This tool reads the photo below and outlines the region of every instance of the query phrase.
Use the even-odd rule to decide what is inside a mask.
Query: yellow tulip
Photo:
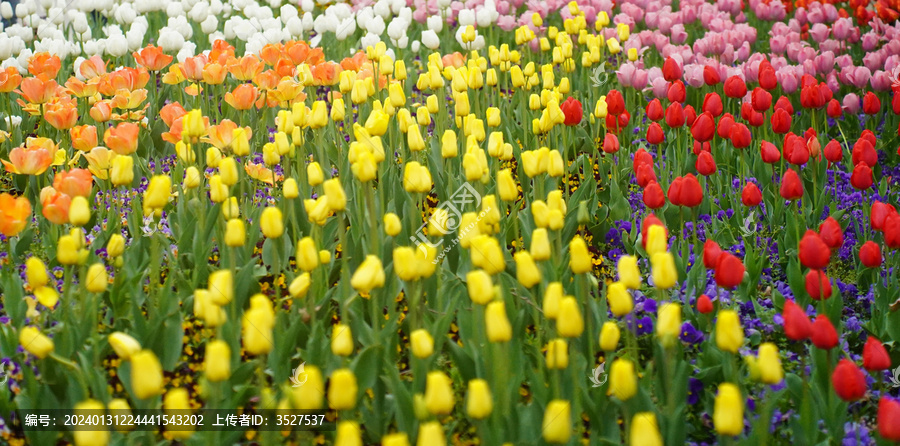
[[[658,315],[656,327],[656,334],[664,346],[669,347],[673,346],[678,339],[682,323],[681,316],[681,307],[679,303],[667,302],[660,305],[658,309]]]
[[[89,267],[84,280],[87,291],[94,293],[101,293],[107,291],[108,277],[105,266],[101,263],[95,263]]]
[[[69,223],[75,226],[83,226],[89,222],[91,214],[90,211],[90,205],[85,197],[81,196],[76,196],[71,199],[69,210]]]
[[[620,317],[627,315],[633,310],[633,300],[631,295],[622,282],[614,282],[607,286],[607,298],[610,310],[615,316]]]
[[[47,273],[46,267],[42,261],[36,256],[31,256],[26,261],[26,279],[29,286],[33,289],[49,284],[49,277]]]
[[[675,265],[673,255],[668,252],[660,252],[652,255],[651,259],[651,272],[655,287],[659,289],[668,289],[673,287],[677,283],[678,275]]]
[[[385,275],[382,263],[378,256],[372,255],[368,255],[356,270],[351,278],[351,286],[359,292],[370,293],[372,289],[383,287],[385,282]]]
[[[599,340],[601,349],[608,352],[616,350],[620,339],[620,330],[617,324],[612,321],[606,321],[601,327],[600,336]]]
[[[663,446],[663,442],[662,437],[659,431],[657,419],[655,414],[651,412],[642,412],[634,415],[632,419],[630,434],[630,446]]]
[[[646,251],[650,257],[657,253],[666,252],[668,243],[666,236],[666,230],[663,226],[653,224],[647,230],[647,238],[645,246]]]
[[[390,236],[396,236],[402,230],[402,225],[400,220],[396,213],[389,213],[384,214],[383,220],[385,233]]]
[[[163,373],[161,365],[155,354],[149,350],[142,350],[131,355],[131,383],[135,396],[140,399],[147,399],[159,395],[163,393]]]
[[[476,304],[485,305],[492,301],[494,296],[494,289],[491,276],[485,271],[480,269],[471,271],[466,276],[467,288],[470,299]]]
[[[354,352],[354,345],[351,328],[347,325],[343,324],[335,324],[332,328],[331,349],[332,353],[337,356],[348,356]]]
[[[331,376],[328,389],[328,399],[329,405],[332,409],[341,410],[353,409],[356,405],[358,390],[357,379],[351,370],[345,368],[334,371]]]
[[[112,161],[112,167],[110,173],[110,179],[114,186],[126,186],[132,184],[134,176],[134,158],[130,155],[125,156],[116,156]]]
[[[110,345],[116,353],[119,358],[123,360],[129,360],[131,356],[140,351],[142,348],[139,342],[132,337],[122,332],[114,332],[108,336],[108,341]]]
[[[641,278],[637,263],[637,257],[630,255],[625,255],[619,258],[617,265],[617,269],[619,278],[619,282],[623,284],[627,288],[633,290],[639,289],[641,285]]]
[[[559,315],[560,303],[563,298],[564,294],[563,288],[561,282],[553,282],[548,285],[543,297],[542,306],[542,310],[545,317],[552,320],[557,319]]]
[[[234,281],[231,269],[213,271],[208,278],[208,288],[210,301],[215,304],[221,306],[226,305],[232,301],[234,296]]]
[[[381,442],[381,446],[410,446],[410,445],[407,433],[399,432],[398,433],[390,434],[383,436]]]
[[[541,429],[543,438],[547,443],[562,444],[568,443],[572,433],[571,418],[571,406],[569,401],[563,400],[553,400],[548,403],[545,411]]]
[[[54,344],[52,340],[40,332],[39,329],[33,326],[25,326],[20,329],[19,338],[19,342],[23,349],[40,359],[43,359],[54,351]]]
[[[485,316],[486,320],[487,335],[489,342],[506,342],[510,340],[512,336],[512,329],[506,313],[505,304],[502,300],[490,302],[486,307],[486,312]]]
[[[108,430],[87,430],[77,429],[73,431],[73,439],[76,446],[106,446],[109,441],[110,434]],[[73,414],[87,416],[102,414],[105,408],[102,402],[93,399],[89,399],[75,404]]]
[[[282,236],[284,229],[283,215],[280,209],[273,206],[269,206],[264,209],[260,218],[261,229],[264,236],[271,239],[276,239]]]
[[[410,335],[410,347],[415,357],[422,359],[427,358],[433,354],[434,346],[434,342],[432,337],[428,331],[424,329],[416,329]]]
[[[337,423],[334,446],[362,446],[362,443],[360,427],[358,422],[345,420]]]
[[[492,396],[487,381],[480,379],[474,379],[469,381],[467,393],[467,401],[466,412],[469,417],[475,419],[483,419],[488,417],[492,413],[493,405]]]
[[[156,175],[151,178],[148,187],[143,194],[143,203],[144,207],[152,210],[161,209],[168,203],[169,198],[171,195],[171,179],[165,175]]]
[[[204,370],[206,378],[212,382],[219,382],[227,380],[231,374],[231,353],[230,348],[225,341],[218,339],[211,342],[207,345],[204,357]]]
[[[518,252],[513,256],[516,263],[516,276],[518,281],[526,288],[531,288],[541,282],[542,276],[541,272],[535,263],[529,252],[524,250]]]
[[[758,353],[758,363],[761,381],[766,384],[778,384],[784,379],[784,373],[777,347],[773,343],[767,342],[760,345]]]
[[[716,328],[716,341],[717,347],[721,350],[733,353],[737,353],[744,340],[744,333],[740,323],[739,315],[733,310],[720,310],[717,315]]]
[[[613,361],[609,374],[609,393],[622,401],[626,401],[634,396],[637,392],[638,386],[634,363],[630,360],[622,358],[618,358]]]
[[[425,404],[429,412],[435,415],[443,415],[451,413],[455,402],[452,386],[452,382],[448,376],[440,371],[432,371],[427,374],[426,379]]]
[[[569,265],[574,274],[589,273],[593,267],[592,257],[584,240],[580,235],[576,235],[571,242],[569,248],[570,258]]]
[[[567,337],[577,337],[581,335],[584,329],[584,322],[579,308],[579,304],[573,296],[566,296],[560,300],[559,307],[559,313],[557,319],[557,329],[560,336]]]
[[[713,419],[715,429],[720,435],[727,436],[735,436],[740,434],[744,430],[743,407],[744,403],[740,391],[737,386],[731,383],[721,383],[718,388],[718,393],[715,398]]]
[[[431,421],[420,424],[416,446],[446,446],[446,440],[444,432],[440,422],[436,421]]]
[[[226,224],[225,241],[226,245],[230,247],[240,247],[244,245],[246,236],[246,232],[244,222],[239,219],[235,218],[233,219],[229,219]]]
[[[557,338],[548,342],[546,349],[546,364],[548,369],[565,369],[568,365],[569,360],[568,355],[568,346],[566,340],[562,338]]]
[[[325,393],[325,388],[323,376],[319,368],[314,365],[305,364],[301,379],[303,385],[291,388],[288,395],[292,408],[299,410],[318,410],[323,408],[323,404]]]
[[[314,187],[324,182],[324,174],[318,162],[311,162],[307,167],[307,179],[309,186]]]
[[[346,203],[347,201],[345,192],[338,178],[332,178],[323,182],[323,186],[327,203],[329,209],[336,212],[343,211],[346,207]]]

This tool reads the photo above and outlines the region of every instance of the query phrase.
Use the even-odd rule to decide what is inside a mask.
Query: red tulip
[[[720,256],[723,252],[719,245],[711,239],[707,239],[703,246],[702,259],[704,266],[708,269],[714,269]]]
[[[787,169],[782,179],[780,190],[780,194],[784,199],[792,201],[803,197],[803,186],[798,174],[792,169]]]
[[[583,116],[583,108],[581,102],[573,97],[570,96],[559,106],[565,116],[564,124],[568,126],[578,125],[581,121]]]
[[[638,171],[636,175],[636,179],[639,186],[643,188],[647,186],[651,182],[656,182],[657,180],[653,166],[650,164],[643,163],[638,167]]]
[[[783,150],[785,155],[785,160],[794,165],[800,166],[808,162],[810,157],[810,151],[808,146],[801,137],[788,133],[786,136]]]
[[[616,135],[611,133],[606,133],[602,147],[602,150],[606,153],[612,154],[618,152],[620,148],[618,139]]]
[[[697,310],[702,314],[708,314],[710,313],[715,309],[711,300],[708,296],[704,294],[698,297],[697,302]]]
[[[835,119],[839,118],[842,114],[842,107],[839,101],[835,99],[831,99],[827,104],[826,113],[828,117]]]
[[[692,208],[700,205],[703,200],[703,190],[696,176],[691,173],[689,173],[684,176],[681,194],[681,205]]]
[[[667,92],[667,99],[671,102],[676,102],[683,103],[686,99],[686,89],[684,84],[681,80],[677,80],[669,84]]]
[[[819,233],[822,239],[829,248],[833,249],[837,249],[841,247],[844,241],[843,231],[837,220],[829,216],[820,224]]]
[[[783,320],[785,334],[789,339],[797,341],[805,340],[810,337],[812,329],[812,324],[805,312],[792,300],[785,300],[782,316]]]
[[[643,189],[643,201],[646,206],[651,209],[659,209],[665,205],[665,196],[661,187],[656,181],[652,181]]]
[[[825,95],[824,91],[817,85],[809,85],[801,88],[801,104],[803,108],[812,109],[818,109],[823,107],[829,99]]]
[[[774,107],[777,111],[777,109],[782,109],[786,111],[789,115],[793,115],[794,109],[791,102],[789,98],[785,96],[780,96],[776,103]]]
[[[770,121],[772,126],[773,131],[777,134],[785,134],[790,130],[792,119],[790,115],[786,110],[780,108],[776,109],[772,116]]]
[[[760,148],[761,156],[762,160],[766,163],[771,164],[778,162],[781,158],[781,154],[777,147],[773,144],[767,141],[762,141]]]
[[[627,126],[631,116],[626,110],[622,114],[616,115],[608,114],[606,118],[607,129],[611,132],[618,134],[623,128]]]
[[[815,300],[821,300],[830,298],[832,293],[832,286],[827,276],[820,270],[810,270],[805,277],[805,288],[810,297]]]
[[[886,396],[882,396],[879,402],[877,417],[877,421],[878,431],[881,436],[887,440],[895,442],[900,441],[900,403]],[[895,95],[896,99],[900,95]]]
[[[702,108],[702,112],[709,112],[712,116],[716,117],[720,116],[723,112],[723,104],[720,96],[716,92],[706,93],[703,103]]]
[[[714,119],[711,114],[705,112],[700,114],[691,126],[691,131],[693,138],[701,142],[705,142],[710,141],[713,137],[715,129],[715,124]]]
[[[873,115],[879,112],[881,107],[881,103],[879,98],[871,91],[866,93],[863,99],[863,104],[862,108],[864,113],[868,115]]]
[[[859,190],[865,190],[869,188],[873,185],[873,177],[871,168],[865,163],[859,163],[854,169],[851,175],[850,182],[853,187]]]
[[[735,123],[732,127],[730,133],[730,138],[734,147],[738,149],[742,149],[750,146],[752,136],[748,127],[741,123]]]
[[[736,76],[731,76],[725,81],[724,88],[725,95],[731,98],[743,98],[747,92],[747,88],[745,83],[740,77]]]
[[[651,167],[654,163],[654,160],[651,154],[650,154],[643,148],[639,148],[635,153],[633,160],[633,170],[636,175],[639,167],[643,164],[649,164]]]
[[[679,128],[685,124],[685,119],[682,105],[678,102],[673,102],[666,108],[665,117],[665,121],[667,125],[671,128]]]
[[[862,162],[866,163],[869,167],[874,167],[877,163],[878,158],[877,153],[874,148],[874,145],[868,139],[860,138],[854,145],[852,152],[852,161],[855,166]]]
[[[713,67],[709,66],[704,66],[703,74],[705,85],[712,86],[718,84],[720,81],[720,77],[717,71]]]
[[[676,206],[683,206],[682,199],[681,200],[683,181],[684,181],[683,177],[675,177],[669,187],[667,193],[667,197],[669,202]]]
[[[748,183],[744,188],[742,192],[742,203],[746,206],[751,207],[758,206],[762,200],[761,192],[757,185],[753,183]]]
[[[842,161],[843,156],[841,144],[837,140],[833,139],[825,146],[824,155],[826,159],[830,162],[834,163]]]
[[[875,135],[871,130],[867,129],[864,129],[860,136],[861,139],[865,139],[869,141],[873,147],[877,144],[877,139]]]
[[[652,121],[658,121],[663,119],[664,113],[660,100],[655,97],[647,106],[645,110],[648,118]]]
[[[656,145],[662,143],[665,139],[665,134],[661,126],[656,122],[652,122],[648,128],[646,138],[649,144]]]
[[[688,105],[684,107],[684,117],[686,125],[691,126],[696,119],[697,115],[695,110],[692,105]]]
[[[868,268],[876,268],[881,266],[882,262],[882,255],[880,245],[879,245],[873,241],[868,241],[862,245],[859,251],[859,257],[862,264]]]
[[[663,73],[663,76],[666,81],[671,82],[681,79],[682,75],[682,69],[678,62],[670,56],[665,59],[662,69]]]
[[[811,341],[818,349],[829,350],[838,345],[839,341],[838,335],[833,325],[828,318],[824,314],[820,314],[812,324]]]
[[[735,121],[734,117],[730,113],[726,113],[718,120],[716,131],[719,137],[726,139],[730,139],[730,133]]]
[[[870,216],[872,228],[877,231],[883,231],[885,226],[886,218],[890,215],[897,213],[893,205],[883,203],[879,201],[875,201],[871,208]]]
[[[900,95],[895,89],[895,91],[892,98],[892,110],[895,115],[900,115]]]
[[[612,115],[617,116],[624,112],[625,108],[624,99],[620,92],[614,89],[608,92],[606,99],[608,115]]]
[[[855,401],[861,398],[865,395],[867,388],[865,382],[865,377],[863,373],[856,364],[847,359],[842,359],[836,367],[832,375],[832,384],[838,396],[845,401]]]
[[[873,336],[869,336],[863,348],[863,367],[870,371],[888,370],[891,366],[891,360],[889,355],[883,344],[878,339]]]
[[[709,142],[700,143],[700,142],[695,140],[693,143],[692,151],[695,155],[699,155],[702,152],[711,152],[711,146]]]
[[[701,152],[696,161],[695,166],[697,170],[700,175],[707,176],[711,175],[716,172],[717,168],[716,164],[712,156],[709,152]]]
[[[760,86],[767,91],[771,91],[776,88],[778,83],[775,70],[769,62],[764,60],[760,65],[758,78]]]
[[[728,252],[723,252],[718,258],[717,264],[715,270],[715,280],[718,286],[731,289],[738,286],[743,281],[745,268],[740,259]]]
[[[771,106],[772,101],[772,97],[770,93],[763,88],[757,87],[752,92],[751,96],[751,100],[752,106],[755,111],[762,112],[767,111]]]
[[[889,248],[893,249],[900,248],[900,216],[896,213],[892,213],[885,218],[884,227],[885,244]]]
[[[799,255],[799,259],[804,267],[818,270],[823,269],[829,264],[831,253],[830,249],[819,234],[812,230],[807,230],[801,239],[798,246]]]

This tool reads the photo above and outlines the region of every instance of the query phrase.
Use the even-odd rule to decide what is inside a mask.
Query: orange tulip
[[[137,148],[138,138],[140,127],[136,124],[128,122],[121,122],[115,127],[111,127],[106,130],[104,137],[104,142],[108,148],[120,155],[129,155],[135,152]]]
[[[134,109],[139,107],[146,99],[149,92],[145,89],[141,88],[133,91],[129,91],[125,89],[118,90],[111,103],[114,108],[125,109]]]
[[[50,101],[56,94],[59,86],[55,80],[43,77],[31,77],[23,80],[20,85],[20,90],[16,90],[28,103],[37,104],[42,104]]]
[[[273,68],[279,78],[289,77],[293,77],[297,72],[297,66],[292,63],[290,59],[286,58],[279,58]]]
[[[39,145],[27,145],[17,147],[11,150],[9,154],[10,161],[1,160],[8,172],[26,175],[37,175],[46,171],[49,166],[53,163],[55,151]]]
[[[171,127],[175,120],[181,117],[187,113],[181,104],[177,102],[172,102],[162,107],[159,113],[164,122],[167,126]]]
[[[89,80],[100,76],[107,73],[106,68],[107,63],[98,55],[95,55],[90,58],[82,62],[79,68],[79,72],[85,79]]]
[[[53,127],[59,130],[66,130],[72,128],[77,122],[78,116],[76,104],[70,101],[62,101],[49,104],[45,107],[44,119]]]
[[[235,48],[222,39],[217,39],[213,44],[208,56],[210,62],[216,62],[224,66],[227,66],[229,60],[233,59],[235,55]]]
[[[186,80],[185,76],[182,69],[181,64],[174,64],[169,66],[168,72],[163,75],[162,79],[162,83],[169,85],[175,85],[180,83]]]
[[[161,134],[162,139],[173,144],[176,144],[182,140],[183,122],[184,116],[180,116],[174,120],[170,127],[169,132],[165,132]]]
[[[343,59],[341,63],[341,67],[345,70],[355,71],[359,71],[360,69],[368,60],[366,54],[362,51],[358,51],[355,55],[350,58]]]
[[[207,84],[214,85],[222,84],[224,82],[227,72],[226,67],[218,63],[209,63],[205,65],[202,74],[203,82]]]
[[[98,90],[105,96],[113,96],[121,89],[132,91],[146,87],[149,80],[149,73],[144,67],[138,68],[125,67],[101,77]]]
[[[15,67],[8,67],[4,70],[0,71],[0,92],[7,93],[16,89],[22,83],[22,77]]]
[[[297,99],[305,101],[306,95],[303,91],[303,85],[287,77],[281,80],[275,89],[269,91],[269,96],[273,99],[277,100],[282,107],[286,107]]]
[[[95,78],[88,82],[83,82],[72,76],[65,84],[67,92],[79,98],[91,97],[97,94],[99,87],[99,78]]]
[[[43,75],[46,79],[51,79],[55,78],[61,67],[61,61],[59,57],[46,52],[41,52],[33,54],[29,62],[28,71],[34,76],[38,77]]]
[[[231,120],[226,119],[217,125],[211,125],[208,129],[208,136],[201,138],[201,141],[208,143],[221,150],[230,150],[233,142],[233,133],[239,126]],[[248,139],[252,136],[252,131],[250,127],[244,127],[244,131]]]
[[[276,73],[272,70],[267,70],[261,72],[253,78],[253,82],[259,89],[266,90],[274,89],[280,80]]]
[[[99,122],[105,122],[109,121],[112,117],[112,101],[108,100],[102,100],[96,102],[92,107],[89,112],[90,116],[95,120]]]
[[[285,44],[284,53],[292,61],[294,65],[299,65],[302,63],[306,62],[310,49],[306,43],[301,41],[290,41]]]
[[[282,54],[282,48],[280,44],[267,44],[260,50],[259,55],[265,62],[268,65],[275,65]]]
[[[311,69],[315,85],[320,86],[326,86],[333,85],[337,82],[340,71],[340,65],[330,62],[326,62],[313,66]]]
[[[442,62],[444,67],[453,66],[456,68],[459,68],[465,65],[466,60],[466,56],[465,56],[458,52],[453,52],[455,53],[448,54],[442,57]]]
[[[207,57],[203,54],[187,58],[181,65],[182,72],[183,72],[186,79],[197,82],[203,79],[203,70],[208,61]]]
[[[70,136],[73,147],[77,150],[86,152],[97,146],[98,142],[98,136],[96,127],[92,125],[81,125],[79,126],[75,126],[69,129]]]
[[[227,103],[237,110],[248,110],[253,106],[254,102],[258,98],[259,92],[252,84],[245,84],[238,85],[232,92],[227,92],[224,97],[225,102]]]
[[[28,221],[32,211],[31,205],[28,199],[22,196],[15,197],[7,193],[0,193],[0,233],[7,237],[11,237],[16,235],[24,229]]]
[[[160,71],[171,63],[174,57],[165,54],[161,48],[148,44],[148,46],[140,50],[140,52],[133,52],[132,54],[138,64],[144,67],[149,71]]]
[[[238,59],[232,59],[227,66],[228,70],[235,79],[246,82],[253,79],[258,74],[262,72],[264,66],[256,56],[248,55]]]
[[[260,164],[249,162],[245,165],[245,171],[250,177],[262,182],[272,185],[273,183],[273,171],[262,164]],[[279,182],[283,180],[283,175],[278,174],[274,176],[274,180]]]
[[[71,204],[71,197],[58,191],[50,186],[42,188],[40,195],[40,199],[42,207],[42,213],[46,219],[55,224],[64,224],[68,222],[69,208]]]
[[[92,174],[88,169],[74,168],[69,171],[61,171],[55,174],[53,183],[53,187],[57,190],[71,197],[80,196],[88,198],[90,194],[92,186]]]

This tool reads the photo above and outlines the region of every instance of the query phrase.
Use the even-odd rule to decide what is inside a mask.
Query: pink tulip
[[[862,36],[862,46],[863,50],[867,52],[872,51],[876,48],[879,42],[879,37],[873,32],[869,32]]]
[[[831,72],[834,70],[834,66],[835,60],[834,53],[830,51],[826,51],[821,54],[815,57],[815,63],[816,71],[820,74],[826,74]]]
[[[881,70],[877,70],[870,80],[870,83],[873,89],[877,91],[887,91],[891,90],[891,86],[892,82],[887,72]]]
[[[812,37],[815,42],[820,43],[829,37],[831,31],[828,26],[822,23],[815,23],[809,31],[810,36]]]
[[[850,93],[844,97],[842,102],[843,108],[852,114],[857,114],[860,108],[860,100],[858,96],[854,93]]]

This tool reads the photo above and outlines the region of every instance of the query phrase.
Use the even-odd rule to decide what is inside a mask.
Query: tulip
[[[541,272],[535,263],[531,255],[528,251],[519,251],[513,256],[516,263],[516,276],[518,281],[526,288],[530,288],[540,283],[542,278]]]
[[[637,259],[635,256],[627,255],[622,255],[617,262],[617,271],[619,278],[619,280],[626,288],[634,290],[639,289],[641,285],[641,278],[637,263]]]
[[[684,83],[679,80],[677,80],[671,83],[670,83],[667,89],[667,98],[670,102],[674,102],[683,103],[686,99],[686,91]]]
[[[647,116],[651,121],[658,122],[664,118],[664,112],[660,101],[658,98],[654,98],[647,106],[645,110]]]
[[[673,102],[666,108],[665,117],[665,121],[668,127],[674,129],[682,127],[686,122],[686,118],[683,106],[678,102]]]
[[[650,225],[647,230],[644,239],[646,241],[645,245],[645,249],[649,256],[652,256],[658,253],[663,253],[667,250],[668,244],[668,237],[666,229],[660,225]]]
[[[792,169],[787,169],[783,177],[780,188],[780,194],[783,199],[793,201],[803,197],[803,186],[798,174]]]
[[[822,270],[810,270],[805,277],[805,289],[812,299],[817,300],[823,300],[831,297],[832,289],[831,282]]]
[[[240,247],[244,245],[246,236],[245,226],[243,221],[237,218],[233,218],[228,220],[226,224],[225,241],[226,246],[233,247]]]
[[[673,346],[677,340],[681,329],[681,307],[679,303],[665,302],[658,309],[656,332],[657,336],[665,347]]]
[[[19,336],[19,344],[24,350],[38,358],[43,359],[54,351],[54,342],[48,337],[41,333],[39,329],[33,326],[25,326],[20,329]]]
[[[665,196],[660,185],[655,180],[651,180],[644,188],[642,196],[642,200],[647,207],[651,209],[657,209],[662,208],[665,204]]]
[[[358,390],[357,381],[356,377],[351,370],[345,368],[336,370],[331,375],[327,395],[330,408],[337,410],[348,410],[353,409],[356,405]]]
[[[260,217],[260,224],[263,235],[268,238],[275,239],[280,238],[284,231],[284,226],[283,217],[280,209],[273,206],[269,206],[264,209]]]
[[[410,446],[408,435],[405,433],[398,433],[386,435],[382,438],[381,442],[381,446]]]
[[[345,420],[337,423],[334,444],[336,446],[362,446],[361,433],[359,423],[355,421],[349,421]]]
[[[416,446],[446,446],[446,440],[444,432],[440,422],[436,421],[424,422],[419,427],[419,431]]]
[[[468,382],[466,412],[468,417],[475,419],[485,419],[491,414],[493,407],[492,396],[487,381],[480,379],[474,379]]]
[[[711,154],[708,152],[702,151],[698,156],[695,166],[699,174],[705,176],[709,176],[715,173],[717,169],[716,164]]]
[[[702,142],[710,141],[714,135],[715,127],[714,117],[709,112],[704,112],[696,118],[691,126],[691,133],[695,140]]]
[[[851,175],[850,182],[853,187],[858,190],[865,190],[871,187],[874,183],[872,171],[868,165],[864,163],[860,163],[855,166]]]
[[[0,233],[7,237],[13,237],[22,231],[26,226],[32,211],[31,204],[27,198],[23,196],[15,197],[7,193],[0,193]]]
[[[501,300],[488,303],[485,310],[485,318],[487,335],[489,342],[506,342],[510,340],[512,336],[512,328],[506,314],[505,303]]]
[[[426,380],[425,403],[429,412],[435,415],[445,415],[452,412],[455,401],[454,393],[452,387],[452,382],[448,376],[440,371],[432,371],[427,374]]]
[[[865,395],[867,388],[864,374],[856,364],[847,359],[841,359],[832,374],[831,380],[836,393],[843,400],[849,402],[855,401],[860,399]]]
[[[835,328],[826,315],[820,314],[812,324],[811,335],[811,341],[816,347],[824,350],[828,350],[833,348],[838,345],[839,341],[838,335]]]
[[[739,258],[727,252],[722,252],[715,261],[716,265],[715,270],[715,280],[718,285],[724,288],[733,288],[739,286],[744,277],[745,267]]]
[[[45,286],[49,283],[49,278],[46,267],[40,259],[34,256],[31,256],[26,261],[26,279],[29,286],[34,289]]]
[[[319,410],[323,408],[323,401],[325,394],[325,388],[323,376],[319,368],[313,365],[306,364],[303,371],[306,378],[304,385],[291,388],[288,395],[292,408],[300,410]]]
[[[347,201],[345,193],[338,177],[324,181],[323,186],[327,203],[329,209],[336,212],[339,211],[343,211],[346,207],[346,203]]]
[[[616,316],[620,317],[629,314],[633,309],[633,301],[631,296],[622,282],[612,282],[607,288],[607,298],[610,311]]]
[[[242,320],[242,340],[244,348],[248,355],[258,355],[265,354],[271,351],[273,347],[272,336],[272,329],[275,323],[275,317],[273,308],[271,303],[267,297],[261,294],[251,297],[251,306],[249,310],[244,313]]]
[[[571,410],[571,406],[569,401],[556,399],[549,402],[545,410],[541,431],[544,440],[549,443],[560,444],[568,443],[572,433],[571,418],[570,414]]]
[[[740,323],[740,319],[737,313],[733,310],[721,310],[718,314],[716,325],[716,339],[717,347],[721,350],[733,353],[737,353],[739,349],[743,344],[744,338],[744,333]]]
[[[128,360],[135,354],[141,350],[141,345],[136,339],[122,332],[114,332],[108,336],[108,341],[110,345],[122,361],[123,360]]]
[[[740,434],[744,430],[743,407],[744,403],[740,391],[737,386],[731,383],[723,383],[719,385],[717,397],[715,399],[713,420],[716,431],[721,435],[726,436],[735,436]]]
[[[622,401],[626,401],[636,395],[638,384],[634,363],[628,359],[618,358],[613,361],[609,374],[609,388],[608,393]]]
[[[631,422],[630,439],[629,446],[663,446],[664,444],[658,426],[656,415],[652,412],[641,412],[634,415]]]
[[[889,355],[883,344],[878,339],[873,336],[869,336],[864,346],[863,353],[863,367],[870,371],[877,371],[886,370],[891,367],[891,360]]]
[[[335,324],[332,328],[331,349],[332,353],[337,356],[348,356],[354,352],[354,344],[350,327],[344,324]]]
[[[485,305],[492,301],[494,296],[494,289],[491,277],[486,271],[480,269],[471,271],[466,276],[467,288],[470,299],[476,304]]]
[[[155,354],[149,350],[142,350],[131,355],[131,384],[135,396],[140,399],[148,399],[163,393],[163,373],[161,365]]]
[[[822,270],[829,264],[831,252],[830,249],[819,234],[812,230],[808,230],[800,240],[798,249],[799,253],[799,258],[803,266],[812,269]]]
[[[879,434],[884,438],[890,441],[895,442],[900,441],[900,403],[893,399],[887,396],[882,396],[879,402],[877,416],[877,425]]]
[[[557,370],[565,369],[568,365],[568,346],[566,340],[561,338],[550,340],[546,348],[546,363],[548,369],[559,369]]]
[[[94,430],[96,431],[76,429],[73,433],[73,437],[75,446],[106,446],[109,441],[110,434],[108,430]],[[93,399],[89,399],[75,404],[73,414],[86,417],[95,416],[105,412],[103,403]]]
[[[105,265],[99,263],[95,263],[89,267],[84,280],[86,290],[95,293],[102,293],[106,291],[108,283],[108,278]]]
[[[559,106],[565,116],[564,124],[567,126],[572,126],[580,123],[583,116],[583,110],[581,102],[573,97],[569,97]]]
[[[678,278],[678,273],[675,266],[673,254],[666,252],[657,252],[651,256],[651,272],[655,288],[661,289],[667,289],[674,286]]]
[[[211,342],[207,345],[204,357],[204,371],[207,379],[212,382],[219,382],[227,380],[231,374],[231,353],[230,348],[225,341],[218,339]]]
[[[714,308],[713,304],[709,296],[705,295],[698,296],[697,303],[697,310],[702,314],[707,314],[712,312]]]
[[[760,190],[755,183],[747,183],[747,184],[742,191],[742,195],[741,196],[742,202],[745,206],[752,207],[758,206],[762,200],[762,195]]]
[[[564,294],[561,282],[554,282],[547,285],[543,298],[542,305],[542,310],[546,318],[553,320],[557,319],[559,315],[559,306]]]
[[[375,288],[383,287],[386,278],[382,264],[378,256],[372,255],[368,255],[356,270],[351,278],[351,286],[359,292],[370,293]],[[314,268],[312,261],[312,252],[309,248],[309,243],[313,241],[310,239],[305,244],[303,239],[298,247],[298,254],[301,250],[301,245],[303,245],[304,256],[307,260],[304,261],[305,271],[312,271]],[[314,262],[318,263],[318,257],[316,254]],[[315,250],[314,244],[312,249]]]
[[[217,305],[222,306],[226,305],[232,301],[234,296],[234,281],[232,271],[227,269],[213,272],[209,275],[208,284],[209,297],[212,302]]]
[[[607,133],[604,139],[601,149],[606,153],[612,154],[618,152],[620,148],[618,139],[615,134]]]
[[[432,355],[434,347],[433,344],[434,343],[433,339],[426,329],[416,329],[410,335],[410,346],[411,350],[416,358],[425,359]]]
[[[785,333],[788,338],[796,341],[806,339],[811,336],[812,324],[804,311],[791,300],[786,300],[784,305],[783,314]]]
[[[868,241],[863,244],[859,251],[860,262],[867,268],[876,268],[881,266],[882,262],[882,255],[880,246],[876,243],[872,241]]]
[[[577,337],[581,335],[584,329],[584,322],[580,311],[578,303],[573,296],[568,296],[561,299],[559,305],[559,312],[557,318],[557,329],[560,336],[567,337]]]

